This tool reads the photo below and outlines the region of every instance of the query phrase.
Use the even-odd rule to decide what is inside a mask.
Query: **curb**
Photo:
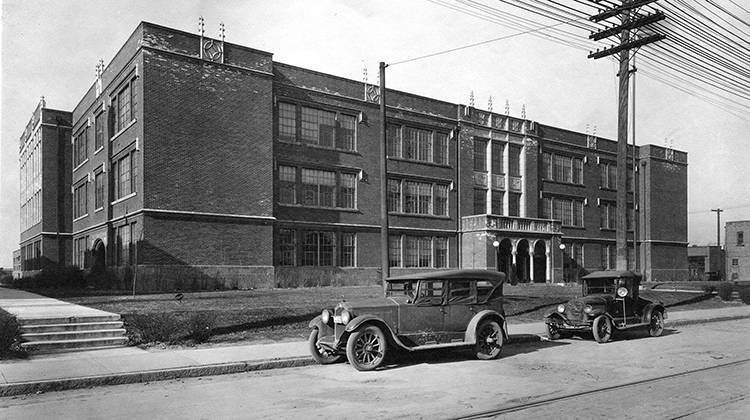
[[[28,382],[0,385],[0,397],[94,387],[98,386],[140,383],[185,378],[219,375],[313,365],[317,363],[310,357],[305,356],[287,358],[213,364],[208,365],[123,373],[107,375]],[[672,327],[745,319],[750,318],[750,314],[665,322],[665,326]],[[508,344],[534,343],[546,340],[546,336],[534,334],[510,334],[508,340]]]

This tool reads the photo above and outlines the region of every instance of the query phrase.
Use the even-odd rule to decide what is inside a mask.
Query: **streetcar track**
[[[675,417],[671,417],[670,420],[675,420],[684,418],[700,412],[716,408],[733,403],[747,399],[750,396],[746,395],[738,397],[709,406],[687,413]]]
[[[495,409],[454,417],[450,417],[450,420],[477,419],[505,414],[548,405],[557,402],[610,391],[621,388],[630,387],[665,380],[720,368],[738,365],[750,362],[750,358],[732,362],[671,374],[659,377],[646,379],[594,389],[541,400],[512,406]],[[747,396],[743,396],[731,401],[727,401],[722,404],[729,404],[747,398]],[[690,415],[694,413],[688,413],[674,418],[677,419]]]

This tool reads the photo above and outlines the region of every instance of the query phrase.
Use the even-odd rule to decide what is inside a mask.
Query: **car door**
[[[449,340],[454,342],[463,341],[467,325],[477,312],[477,296],[476,281],[472,280],[452,280],[448,286],[446,305],[446,312],[444,324],[446,332],[449,336]]]
[[[412,345],[423,345],[440,344],[446,342],[444,331],[444,323],[445,309],[444,305],[445,281],[441,279],[420,280],[417,289],[417,293],[412,303],[399,306],[399,319],[398,334]]]

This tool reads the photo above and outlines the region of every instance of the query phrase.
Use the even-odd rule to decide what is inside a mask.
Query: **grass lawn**
[[[348,301],[382,296],[381,286],[364,286],[359,287],[337,287],[184,293],[179,301],[174,293],[138,295],[134,298],[128,295],[91,295],[63,298],[67,301],[123,315],[127,325],[140,315],[169,313],[177,318],[182,326],[196,313],[208,314],[216,320],[211,332],[210,344],[245,342],[268,342],[306,339],[309,334],[308,322],[325,307],[332,308],[342,297]],[[505,310],[510,323],[541,322],[547,311],[551,310],[558,304],[580,295],[580,286],[526,285],[505,285]],[[651,289],[640,292],[643,297],[650,300],[663,302],[670,311],[725,307],[733,304],[720,301],[718,297],[696,293]]]

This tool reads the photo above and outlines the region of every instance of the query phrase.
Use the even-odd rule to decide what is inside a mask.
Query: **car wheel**
[[[489,320],[485,320],[480,323],[477,329],[477,333],[475,347],[475,354],[478,359],[485,360],[495,359],[500,356],[503,344],[503,333],[499,324],[495,321]]]
[[[593,335],[595,339],[598,343],[605,343],[609,341],[611,337],[612,333],[612,324],[610,319],[604,315],[600,315],[594,320],[592,328]]]
[[[354,368],[360,371],[368,371],[373,370],[382,365],[385,359],[387,348],[386,337],[380,328],[374,325],[366,325],[358,329],[350,335],[347,342],[346,351],[348,361]]]
[[[650,323],[649,328],[649,336],[656,337],[661,335],[663,331],[664,327],[664,323],[663,314],[659,311],[654,311],[651,315]]]
[[[550,322],[546,324],[548,338],[551,340],[557,340],[563,337],[562,336],[562,335],[560,331],[559,332],[558,324],[551,322]]]
[[[318,363],[323,365],[336,363],[342,360],[343,356],[335,353],[317,344],[318,340],[319,330],[315,327],[311,332],[309,339],[309,346],[310,352],[314,360]]]

